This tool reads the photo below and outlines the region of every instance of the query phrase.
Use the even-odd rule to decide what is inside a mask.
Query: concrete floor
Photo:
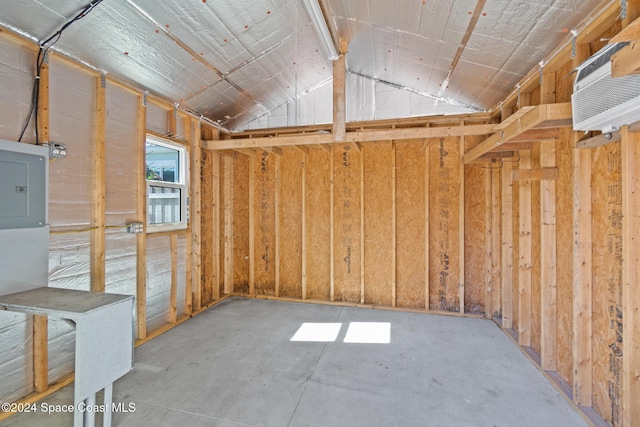
[[[135,403],[135,412],[114,414],[114,425],[121,426],[366,426],[498,426],[567,427],[588,425],[581,417],[493,322],[487,320],[286,302],[234,298],[225,301],[136,349],[134,370],[114,384],[114,402]],[[350,322],[390,322],[390,344],[343,342]],[[342,323],[335,342],[289,341],[304,322]],[[72,414],[45,415],[37,413],[15,415],[0,426],[72,426]],[[44,401],[49,404],[70,404],[73,399],[72,384]]]

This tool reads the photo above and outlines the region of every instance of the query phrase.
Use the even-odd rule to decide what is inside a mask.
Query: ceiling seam
[[[450,79],[458,64],[478,21],[487,0],[478,0],[478,2],[472,16],[466,31],[463,37],[460,45],[449,68],[449,70],[446,78],[442,85],[438,95],[442,95],[448,86]]]
[[[217,67],[207,61],[185,43],[153,19],[150,15],[131,0],[126,0],[138,13],[158,27],[163,33],[194,58],[195,58],[218,76],[219,80],[224,80],[241,94],[251,100],[256,105],[266,110],[266,107],[249,95],[249,93],[223,74]],[[211,87],[215,86],[215,84],[210,86]]]

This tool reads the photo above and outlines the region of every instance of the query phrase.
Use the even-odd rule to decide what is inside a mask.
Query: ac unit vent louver
[[[640,121],[640,75],[633,75],[617,78],[611,77],[611,56],[629,44],[625,42],[608,45],[578,67],[572,98],[573,112],[573,124],[574,130],[590,131],[595,130],[610,132],[624,125]]]

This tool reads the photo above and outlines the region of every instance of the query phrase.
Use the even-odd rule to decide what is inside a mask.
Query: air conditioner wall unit
[[[628,42],[607,45],[577,68],[577,74],[574,84],[574,92],[572,96],[573,122],[573,128],[577,131],[594,131],[611,132],[617,130],[620,126],[627,125],[640,121],[640,75],[632,75],[615,78],[611,76],[611,57],[617,52],[629,44]]]

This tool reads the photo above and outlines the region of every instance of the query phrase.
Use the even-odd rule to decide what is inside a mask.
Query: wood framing
[[[634,74],[640,74],[640,45],[637,41],[633,41],[629,45],[622,49],[611,57],[611,76],[615,78],[618,77],[622,77]]]
[[[559,174],[558,168],[554,167],[544,167],[539,169],[515,170],[513,172],[513,181],[541,181],[558,180]]]
[[[280,270],[281,266],[280,259],[280,194],[280,178],[281,162],[280,155],[275,156],[275,193],[274,198],[275,220],[274,230],[275,244],[274,252],[275,262],[275,293],[276,297],[280,297]]]
[[[531,219],[532,200],[531,181],[521,181],[519,184],[519,263],[518,280],[519,290],[518,305],[518,343],[523,346],[531,346],[531,299],[532,277],[532,217]],[[519,168],[523,170],[531,169],[531,151],[522,151]]]
[[[306,151],[302,150],[304,154],[301,169],[301,216],[301,270],[302,274],[301,289],[301,297],[303,300],[307,299],[307,282],[308,278],[307,273],[307,223],[306,215],[307,211],[307,204],[306,200],[307,196],[306,182],[307,174],[307,164],[308,148]]]
[[[35,392],[40,393],[45,391],[48,387],[48,372],[49,368],[48,359],[48,320],[46,316],[34,315],[32,328],[33,334],[33,384]],[[49,104],[50,100],[49,83],[49,57],[48,54],[43,59],[43,63],[40,72],[39,86],[38,111],[38,132],[40,140],[47,142],[50,140],[50,125]]]
[[[336,142],[341,142],[345,140],[346,134],[346,57],[345,53],[340,53],[339,58],[333,62],[333,126],[332,139]]]
[[[351,131],[346,133],[344,141],[348,143],[358,143],[394,140],[396,142],[415,139],[450,137],[480,135],[487,135],[493,132],[495,125],[489,124],[471,124],[463,126],[455,125],[439,127],[428,127],[402,128],[379,130]],[[268,145],[274,147],[313,145],[324,145],[334,143],[333,135],[324,133],[322,134],[303,134],[283,136],[273,136],[267,137]],[[203,141],[203,148],[214,150],[249,148],[255,148],[265,145],[264,138],[249,137],[214,141]],[[551,107],[551,113],[555,113],[555,109]]]
[[[200,129],[200,122],[190,118],[188,125],[188,134],[190,145],[190,164],[191,168],[190,193],[190,224],[192,243],[191,265],[192,277],[191,284],[193,296],[193,310],[199,310],[202,306],[202,267],[201,263],[202,247],[201,238],[202,240],[201,203],[201,179],[202,159],[200,139],[201,134]]]
[[[592,155],[590,150],[574,149],[573,154],[574,169],[573,174],[573,231],[574,235],[573,248],[573,345],[572,349],[574,377],[573,382],[573,399],[576,404],[588,407],[592,407],[592,313],[593,309],[592,298],[592,219],[591,208],[592,202],[591,189]]]
[[[101,74],[96,80],[95,118],[94,179],[93,186],[92,221],[93,229],[91,233],[91,253],[90,266],[91,274],[90,289],[94,292],[105,292],[105,275],[106,215],[106,82],[105,75]]]
[[[234,209],[233,202],[233,159],[225,156],[224,161],[224,293],[228,295],[233,292],[233,243],[234,239],[233,230],[233,213]]]
[[[556,294],[556,184],[554,180],[541,180],[540,185],[540,192],[541,196],[540,207],[541,231],[540,235],[541,265],[541,365],[543,370],[556,371],[556,351],[557,311]],[[550,141],[544,141],[540,143],[540,167],[554,168],[556,164],[555,140]]]
[[[622,190],[623,197],[622,212],[622,249],[623,269],[622,274],[623,298],[622,317],[624,321],[622,342],[624,346],[622,370],[622,417],[624,426],[631,426],[640,425],[640,363],[640,289],[638,285],[640,281],[640,244],[637,231],[640,227],[640,133],[630,133],[627,126],[623,126],[621,130],[622,138]]]
[[[249,227],[248,231],[249,237],[249,295],[255,295],[255,238],[255,163],[255,159],[250,157],[249,164],[249,206],[248,210],[249,222]]]
[[[501,233],[502,240],[501,263],[502,317],[502,325],[504,329],[512,329],[513,309],[513,286],[512,282],[513,276],[513,182],[512,178],[513,162],[505,162],[502,164],[501,177],[501,203],[502,201],[501,212],[502,217],[501,224],[502,228]]]
[[[138,154],[137,187],[137,221],[145,224],[144,228],[146,232],[147,217],[146,181],[146,95],[144,93],[139,96],[139,104],[137,114],[138,130],[137,128],[138,136],[137,146]],[[136,234],[137,257],[136,264],[136,272],[137,282],[136,287],[137,327],[137,339],[145,339],[147,334],[146,325],[146,259],[147,245],[145,232]]]
[[[396,145],[392,140],[391,147],[392,155],[391,162],[391,201],[392,205],[391,212],[391,230],[392,234],[391,241],[391,268],[392,272],[391,295],[392,307],[397,307],[397,254],[398,250],[397,241],[397,177],[396,154]]]
[[[360,303],[365,304],[365,178],[364,165],[365,159],[364,152],[359,149],[360,163],[360,169],[359,173],[360,183],[360,226]]]
[[[463,156],[465,151],[465,137],[461,135],[459,143],[459,181],[458,185],[459,189],[459,195],[458,199],[459,209],[458,225],[459,229],[458,237],[459,241],[459,269],[458,273],[459,301],[459,312],[464,314],[465,310],[465,234],[465,165],[463,160]]]
[[[334,247],[335,239],[335,210],[334,212],[335,204],[335,187],[334,182],[335,180],[333,146],[329,152],[330,162],[330,233],[330,301],[333,302],[335,298],[335,245]]]
[[[592,190],[591,186],[592,164],[592,154],[590,150],[581,150],[589,139],[580,140],[584,135],[575,131],[572,135],[572,141],[576,148],[573,149],[573,181],[572,185],[573,201],[572,211],[573,229],[573,260],[572,273],[573,287],[572,352],[573,382],[572,386],[573,400],[576,404],[587,407],[593,407],[593,363],[592,350],[593,322],[592,255]],[[576,50],[572,65],[577,66],[589,58],[591,51],[590,43],[576,44]]]
[[[489,313],[490,317],[499,317],[501,312],[501,295],[502,291],[501,286],[501,250],[502,246],[501,239],[501,177],[501,168],[497,167],[490,168],[491,178],[491,200],[490,204],[491,208],[491,236],[490,279],[491,297],[493,298],[492,307],[493,311]]]
[[[424,272],[425,311],[430,311],[430,239],[430,168],[430,144],[429,140],[426,140],[423,145],[425,156],[425,169],[424,175],[425,197],[424,226],[425,253]]]
[[[469,150],[464,156],[464,162],[469,163],[505,144],[517,138],[522,141],[527,132],[537,132],[543,129],[551,129],[568,126],[572,126],[572,114],[571,103],[559,103],[557,104],[546,104],[540,105],[530,108],[522,108],[523,114],[514,114],[498,126],[495,133],[475,147]],[[552,134],[545,133],[545,137],[549,138]]]
[[[220,300],[221,266],[220,240],[222,239],[220,225],[221,202],[220,193],[221,189],[220,184],[221,179],[220,160],[218,153],[212,153],[213,168],[212,166],[213,182],[213,197],[212,228],[213,268],[212,282],[213,280],[212,298],[215,300]],[[187,314],[191,314],[189,311]]]
[[[175,233],[169,236],[171,257],[171,282],[169,302],[169,323],[176,323],[177,319],[177,299],[178,277],[178,237]]]

